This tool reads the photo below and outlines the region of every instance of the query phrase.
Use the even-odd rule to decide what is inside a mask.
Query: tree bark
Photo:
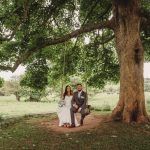
[[[121,120],[126,123],[130,123],[134,121],[140,123],[144,123],[149,121],[145,106],[144,87],[143,67],[144,65],[144,51],[140,37],[140,27],[141,19],[139,15],[140,2],[137,0],[132,0],[129,2],[124,3],[122,2],[114,2],[114,14],[116,26],[114,31],[115,33],[116,46],[120,67],[120,92],[119,101],[116,107],[113,111],[112,114],[112,118],[115,120]]]
[[[16,100],[19,101],[20,101],[20,98],[22,97],[20,97],[18,92],[15,92],[14,95],[16,96]]]

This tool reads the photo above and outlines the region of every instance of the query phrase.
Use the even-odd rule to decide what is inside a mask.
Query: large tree
[[[134,121],[141,123],[147,122],[149,120],[145,109],[144,86],[143,70],[144,58],[144,53],[143,42],[145,47],[147,56],[149,53],[148,49],[150,22],[149,23],[150,18],[149,11],[150,5],[147,0],[69,0],[50,0],[52,1],[44,0],[35,1],[29,0],[23,0],[19,1],[15,0],[1,0],[0,21],[0,41],[1,39],[0,52],[1,61],[0,70],[8,70],[15,71],[20,64],[31,63],[34,59],[36,54],[40,51],[50,51],[48,55],[51,56],[54,45],[66,42],[72,38],[77,38],[74,47],[76,47],[78,40],[84,44],[81,35],[82,34],[89,37],[93,34],[97,37],[97,35],[101,36],[100,40],[98,40],[98,44],[103,45],[103,52],[109,49],[104,48],[104,44],[107,43],[113,45],[112,39],[115,39],[115,43],[116,51],[120,68],[120,95],[118,104],[112,113],[112,119],[119,119],[127,123]],[[102,71],[110,73],[109,66]],[[116,66],[110,63],[113,69]],[[65,47],[61,44],[63,49]],[[109,60],[105,61],[109,63]]]

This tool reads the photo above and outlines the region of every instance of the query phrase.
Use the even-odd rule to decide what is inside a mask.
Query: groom
[[[75,127],[75,120],[74,113],[78,112],[81,113],[81,118],[80,123],[81,127],[83,125],[83,121],[85,117],[84,110],[86,108],[87,98],[88,100],[87,93],[82,90],[82,84],[77,84],[77,90],[78,91],[74,92],[72,100],[72,106],[70,110],[71,116],[71,124],[72,122],[71,126],[72,128]]]

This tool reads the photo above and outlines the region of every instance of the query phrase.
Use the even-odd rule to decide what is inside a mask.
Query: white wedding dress
[[[57,112],[59,120],[59,126],[61,126],[65,123],[69,123],[71,126],[71,116],[70,112],[71,104],[72,96],[65,96],[64,103],[65,101],[65,105],[61,107],[58,107],[58,111]],[[78,122],[76,118],[76,115],[75,117],[75,126],[79,126]]]

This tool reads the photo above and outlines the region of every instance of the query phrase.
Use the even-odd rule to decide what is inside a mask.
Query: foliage
[[[22,86],[26,86],[37,90],[41,90],[45,89],[48,84],[48,80],[47,75],[48,77],[48,71],[49,69],[45,58],[42,58],[40,55],[40,58],[36,59],[30,64],[27,67],[26,73],[22,80],[20,81],[20,85]]]
[[[86,0],[53,0],[49,1],[45,0],[35,1],[30,0],[28,1],[1,0],[0,3],[1,7],[0,12],[0,64],[6,67],[0,67],[3,70],[10,70],[13,63],[17,66],[21,63],[27,66],[27,71],[25,76],[21,83],[21,84],[35,89],[40,90],[46,87],[48,83],[52,86],[60,83],[62,79],[68,81],[70,75],[76,75],[81,77],[83,81],[94,87],[102,88],[109,81],[118,82],[119,78],[119,68],[117,56],[114,47],[114,35],[110,29],[101,29],[87,33],[74,39],[62,44],[65,40],[66,36],[64,38],[60,43],[60,38],[66,35],[70,37],[69,33],[74,30],[84,27],[84,25],[92,24],[96,22],[103,22],[110,19],[112,14],[112,4],[110,0],[92,0],[94,1]],[[150,61],[150,50],[149,46],[150,34],[150,27],[148,24],[143,30],[141,34],[142,39],[145,50],[145,60]],[[142,3],[141,14],[150,19],[150,3],[146,0],[141,0]],[[88,44],[85,43],[85,37],[90,39]],[[50,44],[52,40],[56,41],[52,44]],[[65,64],[64,61],[64,54],[65,56]]]
[[[19,97],[21,96],[19,94],[21,90],[20,83],[19,84],[21,76],[14,76],[16,75],[12,76],[10,80],[4,82],[4,84],[0,91],[1,91],[1,94],[2,92],[4,96],[8,96],[13,94],[14,95],[15,95],[17,99],[17,95]]]
[[[101,39],[100,35],[96,35],[98,36],[91,36],[91,42],[87,45],[84,46],[83,52],[84,58],[81,60],[83,60],[80,64],[83,69],[84,74],[83,75],[84,80],[91,86],[101,88],[103,88],[105,84],[109,81],[113,81],[117,83],[119,80],[119,66],[117,58],[115,52],[114,48],[110,45],[112,44],[113,46],[113,42],[110,44],[102,45],[100,43],[102,39]]]
[[[47,96],[48,94],[48,93],[45,89],[43,90],[37,90],[32,88],[26,87],[28,86],[23,86],[21,90],[19,91],[19,95],[24,98],[27,103],[28,101],[31,102],[37,102],[41,101],[42,98]]]
[[[26,72],[23,78],[21,79],[20,84],[23,89],[21,93],[21,95],[27,97],[29,96],[29,98],[27,98],[27,101],[40,101],[43,96],[45,96],[45,90],[48,84],[48,75],[49,69],[46,58],[42,57],[42,55],[40,52],[35,58],[32,63],[30,63],[27,67]]]

